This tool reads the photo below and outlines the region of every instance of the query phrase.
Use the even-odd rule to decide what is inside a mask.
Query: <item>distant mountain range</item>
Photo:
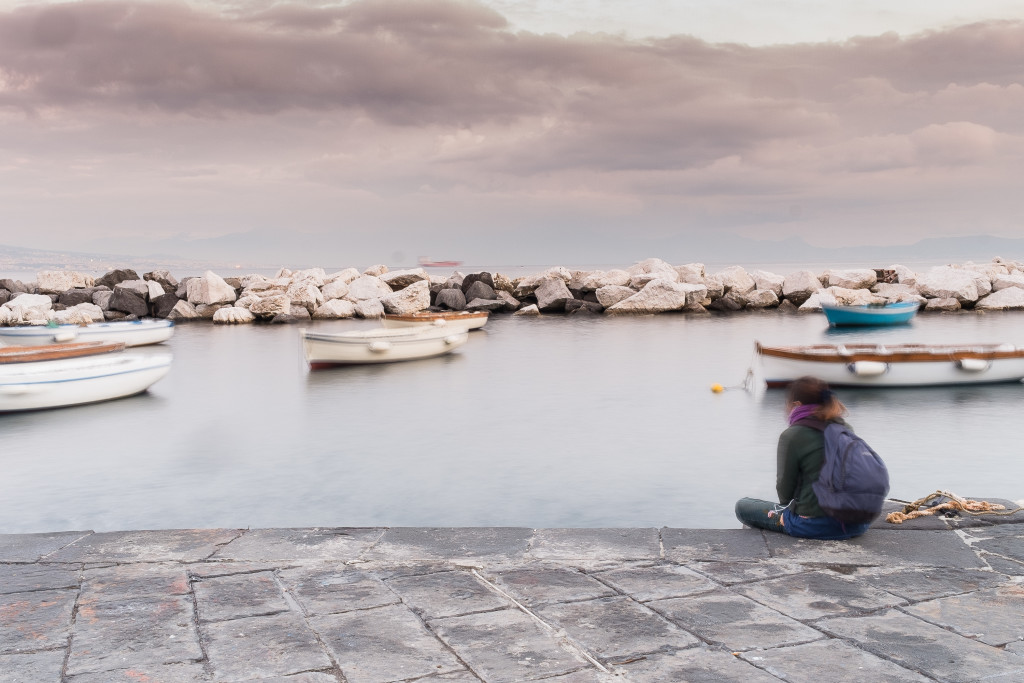
[[[777,241],[712,236],[697,239],[670,237],[653,240],[638,240],[627,249],[617,249],[611,254],[594,242],[560,247],[559,254],[543,254],[540,245],[516,244],[515,251],[503,246],[499,254],[489,254],[487,248],[472,244],[472,253],[457,253],[466,265],[460,270],[514,263],[529,263],[575,267],[599,263],[622,267],[646,257],[657,257],[673,263],[702,262],[711,265],[777,266],[777,272],[784,273],[804,267],[885,267],[899,262],[917,268],[947,263],[988,262],[995,256],[1024,262],[1024,239],[987,236],[928,238],[910,245],[827,248],[810,245],[798,237]],[[281,261],[290,255],[282,249],[280,236],[260,233],[240,233],[207,239],[152,241],[133,255],[105,251],[94,253],[38,249],[0,245],[0,274],[55,269],[68,269],[100,273],[118,267],[129,267],[140,271],[166,267],[173,272],[231,268],[257,270],[319,266],[334,268],[385,263],[394,268],[415,266],[416,255],[397,252],[377,253],[365,246],[359,250],[322,247],[316,235],[301,241],[306,250],[297,250],[295,262]],[[334,262],[314,262],[326,254],[346,254],[329,258]],[[575,256],[565,258],[570,250]]]

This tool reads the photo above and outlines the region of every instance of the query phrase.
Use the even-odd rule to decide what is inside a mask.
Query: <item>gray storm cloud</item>
[[[34,160],[34,167],[0,164],[0,177],[45,196],[57,170],[76,165],[81,194],[90,191],[89,179],[147,169],[154,187],[140,189],[138,176],[123,189],[155,197],[160,178],[219,177],[233,193],[273,180],[316,194],[316,187],[340,188],[368,206],[381,197],[403,197],[408,212],[421,195],[435,208],[445,192],[474,207],[474,221],[497,196],[502,205],[533,201],[570,211],[588,204],[650,214],[654,205],[678,222],[708,220],[742,229],[788,222],[793,232],[813,229],[814,207],[867,205],[949,194],[950,187],[994,182],[1021,171],[1024,98],[1024,23],[992,22],[903,37],[889,34],[831,43],[753,47],[736,44],[710,44],[688,36],[638,40],[600,34],[544,35],[513,31],[499,13],[475,3],[370,0],[339,6],[286,5],[217,11],[167,3],[89,2],[23,7],[0,15],[0,142],[12,157]],[[1008,211],[1020,212],[1013,202],[986,209],[989,221],[1006,228]],[[109,163],[107,152],[122,154],[129,139],[148,155]],[[964,225],[939,222],[931,229],[955,232]]]

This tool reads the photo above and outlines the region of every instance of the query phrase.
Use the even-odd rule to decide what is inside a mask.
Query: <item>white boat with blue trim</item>
[[[128,347],[162,343],[170,339],[174,332],[174,322],[169,320],[145,318],[140,320],[100,322],[83,325],[68,324],[54,325],[30,325],[7,327],[0,327],[0,343],[11,345],[31,346],[58,343],[93,341],[108,343],[123,343]]]
[[[169,352],[132,352],[121,351],[112,353],[95,353],[74,357],[26,362],[13,362],[0,364],[0,412],[11,412],[55,408],[103,401],[130,396],[144,392],[168,373],[173,358]]]
[[[468,341],[468,332],[464,330],[451,330],[443,326],[430,325],[398,328],[380,328],[334,333],[322,333],[305,330],[300,331],[305,358],[312,369],[343,365],[382,363],[431,358],[449,353]]]
[[[821,379],[834,386],[912,387],[1020,382],[1024,377],[1024,348],[1006,344],[909,344],[889,345],[865,343],[851,344],[768,347],[754,342],[760,373],[768,387],[782,387],[800,377],[810,375]]]

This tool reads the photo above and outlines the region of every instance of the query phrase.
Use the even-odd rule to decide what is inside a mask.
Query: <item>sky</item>
[[[487,263],[616,263],[655,255],[676,262],[712,260],[739,240],[802,240],[818,246],[905,245],[927,237],[1024,236],[1024,2],[740,0],[617,2],[598,0],[357,0],[349,2],[157,1],[0,2],[0,245],[129,254],[210,255],[247,262],[348,264],[414,260],[419,256]]]

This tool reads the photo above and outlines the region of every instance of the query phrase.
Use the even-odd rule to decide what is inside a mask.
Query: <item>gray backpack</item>
[[[824,462],[818,480],[811,485],[821,508],[827,515],[845,523],[857,524],[870,522],[879,516],[889,491],[889,475],[886,467],[880,456],[845,424],[806,419],[796,423],[824,432]]]

